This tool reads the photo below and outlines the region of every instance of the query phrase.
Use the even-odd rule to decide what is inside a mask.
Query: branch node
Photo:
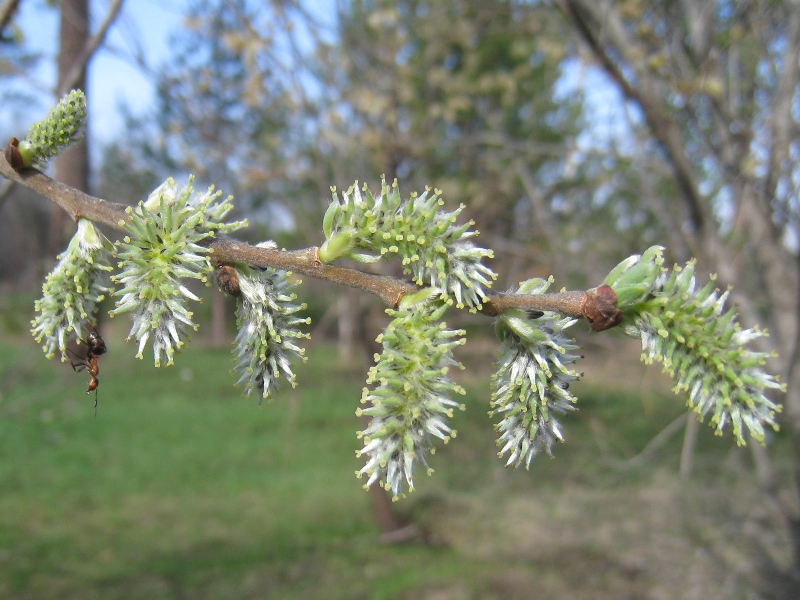
[[[235,268],[229,265],[222,265],[217,272],[217,280],[219,288],[230,295],[238,298],[241,294],[238,275],[236,272]]]
[[[603,331],[617,326],[623,321],[623,314],[621,310],[616,307],[617,297],[615,291],[609,286],[605,284],[600,286],[586,291],[584,299],[581,305],[581,311],[586,319],[590,324],[591,329],[596,332]]]
[[[399,306],[399,303],[401,300],[406,294],[406,290],[400,290],[392,307],[392,308],[396,310]]]
[[[19,144],[19,140],[15,137],[13,137],[5,149],[5,157],[10,166],[16,171],[20,171],[25,167],[23,158],[18,148]]]

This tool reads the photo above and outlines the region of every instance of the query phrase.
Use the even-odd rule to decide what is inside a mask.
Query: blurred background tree
[[[562,0],[519,2],[464,0],[342,0],[325,9],[300,0],[250,1],[195,0],[189,3],[183,28],[174,35],[169,61],[156,71],[157,105],[146,117],[130,118],[120,141],[106,150],[96,185],[100,196],[134,203],[167,176],[189,172],[237,197],[237,205],[253,224],[254,241],[271,238],[288,247],[315,245],[322,239],[319,223],[333,184],[346,189],[356,178],[375,184],[381,175],[397,179],[406,193],[429,184],[442,189],[448,205],[467,204],[487,247],[495,248],[500,290],[528,277],[557,274],[559,288],[597,285],[605,267],[653,243],[665,243],[677,262],[696,256],[701,264],[719,273],[721,287],[732,283],[747,326],[767,321],[773,333],[769,346],[781,354],[774,367],[788,381],[787,418],[796,442],[797,486],[800,482],[800,358],[798,349],[797,196],[798,122],[797,101],[800,10],[792,0],[715,1],[689,0]],[[355,354],[354,345],[368,348],[377,329],[362,323],[373,317],[368,303],[347,292],[320,301],[323,323],[337,322],[342,354]],[[773,498],[777,483],[765,454],[753,447],[763,488]],[[794,533],[796,567],[800,570],[800,520],[791,506],[780,506]],[[29,60],[18,42],[11,65]],[[216,338],[224,321],[217,304]],[[690,425],[687,448],[695,434]]]
[[[87,85],[86,70],[97,49],[102,45],[107,32],[114,23],[122,6],[122,0],[112,0],[102,18],[93,31],[90,22],[89,0],[66,0],[59,5],[58,48],[56,59],[56,81],[46,105],[53,99],[57,99],[73,88],[85,90]],[[17,255],[17,260],[9,264],[8,276],[18,273],[40,274],[38,259],[43,253],[51,261],[72,236],[72,225],[64,211],[55,206],[47,206],[48,218],[35,214],[43,209],[32,202],[34,208],[19,213],[16,209],[4,225],[9,253]],[[20,9],[21,2],[9,1],[0,6],[0,46],[4,51],[0,64],[0,79],[32,79],[30,74],[44,57],[26,49],[24,32],[14,24],[13,18]],[[86,136],[53,160],[54,176],[61,181],[83,191],[90,192],[89,136]],[[19,112],[21,122],[28,120],[21,116],[40,100],[19,87],[11,86],[1,93],[4,107],[11,106]],[[0,187],[0,209],[6,197],[12,193],[12,186],[5,182]],[[38,234],[30,237],[30,231]]]
[[[196,172],[243,198],[249,211],[268,215],[267,236],[290,235],[296,244],[314,244],[329,184],[346,187],[357,178],[398,177],[406,190],[434,184],[449,203],[467,202],[487,245],[497,250],[495,266],[506,288],[529,275],[556,272],[567,285],[592,285],[604,265],[650,241],[666,240],[676,261],[694,256],[719,273],[721,285],[733,285],[747,323],[769,322],[773,331],[771,348],[781,355],[775,366],[788,381],[787,414],[796,439],[800,440],[800,375],[797,336],[797,126],[796,113],[800,12],[793,2],[671,2],[563,0],[525,3],[448,0],[444,2],[360,0],[337,3],[335,14],[313,15],[303,3],[230,4],[208,0],[192,4],[186,34],[178,40],[174,62],[159,76],[161,164]],[[350,299],[336,305],[343,332],[357,339],[363,309]],[[616,106],[603,107],[615,120],[603,136],[591,110],[598,83]],[[771,495],[776,485],[765,454],[753,447],[764,490]],[[796,564],[800,567],[800,521],[793,510],[783,507],[795,533]],[[694,420],[690,420],[683,470],[689,472]]]
[[[596,2],[580,0],[560,0],[556,3],[575,32],[576,51],[605,74],[607,84],[615,87],[624,99],[629,145],[620,154],[638,182],[638,201],[671,232],[671,245],[679,255],[692,255],[718,272],[721,286],[731,285],[746,323],[768,322],[772,333],[769,349],[780,353],[773,366],[787,380],[786,424],[791,428],[795,443],[796,485],[800,488],[800,354],[798,343],[798,161],[800,151],[797,106],[800,77],[800,8],[794,1],[704,2],[699,0]],[[800,571],[800,519],[794,506],[781,506],[792,530],[796,568]],[[776,484],[765,454],[753,444],[764,492],[773,495]]]

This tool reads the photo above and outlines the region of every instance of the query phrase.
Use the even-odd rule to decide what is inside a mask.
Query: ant
[[[78,362],[69,361],[73,369],[77,372],[87,369],[90,377],[87,393],[88,394],[95,390],[95,400],[94,407],[96,416],[98,402],[97,389],[99,385],[99,367],[98,358],[107,351],[105,343],[99,333],[95,330],[88,333],[85,341],[79,339],[79,343],[87,345],[86,359],[79,357],[73,353]]]

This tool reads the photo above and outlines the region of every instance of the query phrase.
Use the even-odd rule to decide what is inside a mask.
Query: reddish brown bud
[[[221,290],[235,297],[239,297],[241,294],[238,275],[234,267],[227,265],[223,265],[217,272],[217,278],[218,284]]]
[[[23,158],[18,148],[19,144],[19,140],[15,137],[13,137],[5,149],[5,158],[9,164],[14,170],[18,171],[24,168],[24,163]]]
[[[585,297],[582,307],[583,315],[590,324],[592,330],[597,332],[606,330],[617,326],[622,322],[623,314],[616,306],[617,297],[613,289],[609,286],[604,284],[596,288],[586,291]]]

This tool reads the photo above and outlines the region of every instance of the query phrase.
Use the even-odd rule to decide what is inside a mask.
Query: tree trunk
[[[60,25],[60,43],[57,64],[58,74],[57,97],[59,98],[70,90],[63,89],[77,62],[82,60],[82,54],[90,34],[89,27],[89,11],[88,0],[63,0],[61,4]],[[84,135],[83,139],[73,144],[54,159],[55,179],[89,194],[89,165],[88,136]],[[51,257],[64,250],[65,243],[72,235],[74,228],[65,211],[53,203],[50,210],[50,224],[48,246]],[[82,69],[78,87],[86,93],[86,83],[85,68]]]
[[[393,510],[390,498],[387,492],[376,482],[370,487],[369,492],[373,509],[373,513],[383,534],[391,533],[400,529],[401,525]]]
[[[375,340],[377,333],[371,326],[375,320],[370,318],[371,307],[363,307],[353,289],[341,293],[338,300],[339,336],[339,345],[340,359],[355,360],[362,351],[370,363],[374,355],[383,349]],[[397,543],[405,541],[415,532],[415,528],[405,529],[393,509],[390,495],[376,482],[369,489],[373,514],[382,533],[381,539],[388,543]],[[370,419],[363,416],[362,424],[365,429]]]
[[[230,343],[228,336],[227,325],[227,310],[226,295],[222,293],[212,293],[212,305],[210,342],[212,346],[219,347],[224,346]]]
[[[699,423],[696,413],[690,413],[686,424],[683,444],[680,459],[680,466],[679,471],[681,479],[687,479],[691,476],[693,469],[694,452],[696,447],[697,440],[699,432]]]
[[[358,297],[353,289],[342,290],[337,299],[338,325],[338,336],[337,345],[339,358],[344,362],[348,363],[354,360],[358,356],[359,328],[358,319],[363,316],[361,307],[358,301]]]
[[[793,438],[794,482],[797,493],[800,494],[800,340],[796,340],[794,352],[790,359],[787,377],[787,391],[785,399],[785,403],[787,410],[787,418]],[[790,517],[790,531],[793,553],[793,577],[800,582],[800,515],[795,514]]]

